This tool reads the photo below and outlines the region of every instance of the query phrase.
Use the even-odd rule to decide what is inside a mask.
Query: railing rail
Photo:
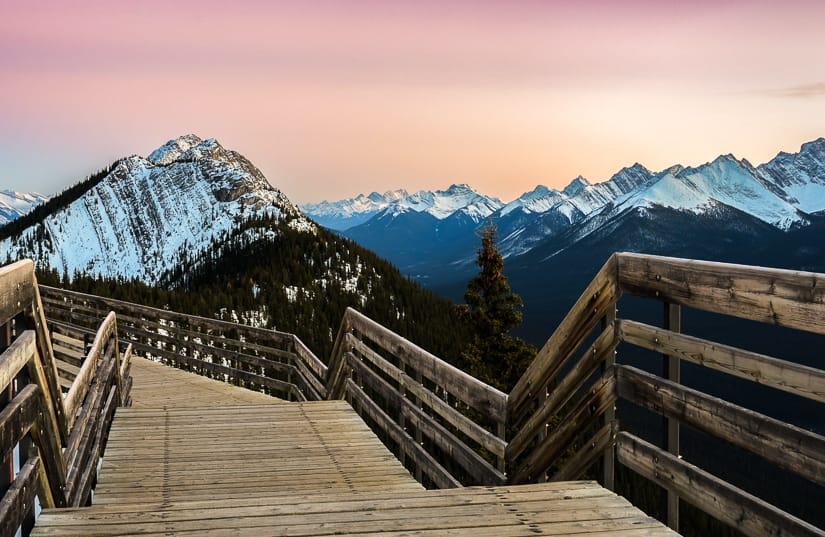
[[[49,312],[49,319],[53,330],[78,333],[78,327],[89,330],[94,320],[109,311],[117,313],[117,329],[122,344],[131,344],[135,354],[205,376],[290,400],[318,400],[326,398],[326,366],[293,334],[175,312],[77,292],[41,286],[44,303]]]
[[[46,325],[32,262],[25,260],[0,268],[0,388],[2,408],[0,412],[0,446],[3,469],[0,473],[0,535],[14,535],[18,530],[27,535],[34,523],[35,495],[43,507],[79,506],[87,502],[96,477],[97,463],[105,448],[109,426],[116,407],[128,400],[128,367],[121,368],[114,316],[107,317],[96,332],[95,341],[65,399],[60,388],[55,357]],[[19,462],[19,471],[14,475],[14,461]]]
[[[330,397],[347,398],[356,410],[372,424],[380,436],[389,437],[399,460],[410,468],[420,482],[442,488],[473,484],[500,484],[506,481],[503,464],[505,451],[504,429],[507,395],[427,352],[412,343],[352,309],[347,309],[330,362],[330,375],[327,386]]]
[[[825,535],[822,531],[681,458],[680,425],[687,425],[820,485],[825,485],[825,437],[681,385],[682,360],[819,403],[825,403],[825,371],[684,333],[680,308],[685,307],[825,335],[825,275],[634,254],[617,253],[610,257],[557,328],[510,394],[503,394],[351,309],[346,310],[328,363],[321,362],[296,336],[44,287],[43,295],[56,331],[88,330],[103,311],[116,311],[119,344],[130,343],[137,353],[214,378],[295,400],[345,398],[421,483],[437,487],[575,479],[599,463],[603,484],[612,489],[616,462],[666,489],[668,497],[667,523],[678,530],[679,502],[684,500],[746,534]],[[665,435],[660,445],[651,444],[621,427],[616,402],[625,401],[663,416]],[[617,305],[624,294],[661,301],[664,318],[662,327],[617,317]],[[662,354],[665,372],[656,376],[622,362],[639,349]],[[54,420],[70,423],[55,406]]]
[[[668,491],[667,523],[677,530],[680,498],[747,535],[825,535],[823,531],[684,460],[680,455],[679,424],[684,424],[758,456],[778,468],[792,472],[820,485],[825,484],[825,437],[681,385],[679,363],[684,360],[821,403],[825,401],[825,371],[681,333],[680,306],[825,335],[825,275],[719,263],[622,253],[612,255],[573,307],[509,396],[508,417],[517,430],[507,446],[508,467],[513,483],[575,478],[601,458],[605,483],[612,486],[614,451],[617,461]],[[659,447],[622,430],[612,414],[616,400],[628,401],[664,417],[665,440]],[[616,306],[622,295],[633,295],[661,301],[665,312],[664,328],[616,317]],[[666,372],[660,377],[623,364],[614,365],[620,344],[619,361],[635,347],[663,354]],[[578,449],[571,455],[562,453],[574,446]]]

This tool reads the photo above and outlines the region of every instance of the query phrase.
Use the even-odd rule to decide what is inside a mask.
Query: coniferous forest
[[[401,274],[393,265],[354,243],[319,227],[315,233],[297,232],[277,218],[257,217],[241,221],[229,234],[213,242],[205,251],[184,259],[178,267],[163,276],[161,285],[151,286],[141,282],[96,277],[88,274],[63,275],[53,270],[38,270],[40,283],[186,313],[254,324],[297,334],[320,358],[328,357],[345,308],[352,307],[438,356],[461,367],[460,355],[470,330],[451,314],[452,304]]]

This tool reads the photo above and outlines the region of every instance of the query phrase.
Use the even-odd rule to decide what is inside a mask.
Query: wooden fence
[[[680,384],[680,361],[686,361],[821,403],[825,402],[825,371],[692,336],[681,332],[681,306],[825,335],[825,275],[637,254],[619,253],[608,260],[540,352],[508,397],[508,424],[517,430],[506,449],[511,482],[518,483],[575,478],[600,459],[604,485],[613,487],[615,460],[667,490],[668,496],[667,524],[678,530],[679,498],[747,535],[825,535],[824,531],[787,513],[680,457],[680,423],[759,456],[780,469],[790,471],[819,485],[825,485],[825,437],[684,386]],[[665,417],[666,440],[658,447],[622,429],[615,414],[615,402],[621,398]],[[617,302],[624,293],[660,301],[665,316],[662,328],[617,317]],[[623,343],[621,356],[639,348],[664,354],[666,366],[662,377],[617,362],[616,348]],[[564,454],[576,445],[577,452]]]
[[[136,353],[207,376],[293,400],[346,398],[418,480],[430,487],[450,487],[472,484],[524,483],[578,478],[598,465],[603,485],[613,489],[617,462],[664,488],[668,494],[667,523],[677,529],[680,498],[747,535],[825,535],[825,532],[748,493],[680,457],[680,424],[688,425],[820,485],[825,485],[825,437],[686,387],[679,381],[682,360],[793,394],[820,404],[825,402],[825,371],[681,333],[681,307],[685,307],[825,335],[825,275],[634,254],[618,253],[605,263],[509,395],[494,389],[351,309],[344,315],[330,359],[322,363],[296,336],[44,287],[42,291],[54,331],[89,330],[105,311],[116,311],[120,344],[132,344]],[[615,409],[620,399],[664,416],[666,440],[657,446],[622,428]],[[662,327],[617,317],[617,304],[624,294],[660,301],[664,319]],[[666,372],[656,376],[621,362],[638,348],[665,355]]]
[[[201,375],[289,400],[321,400],[326,398],[325,380],[327,367],[295,335],[218,320],[184,314],[76,292],[41,286],[43,301],[48,312],[49,326],[52,331],[78,337],[89,337],[96,319],[110,311],[116,312],[118,333],[122,344],[130,344],[138,355]]]
[[[105,449],[110,423],[117,407],[127,402],[131,380],[129,376],[130,349],[120,352],[114,314],[100,318],[88,351],[75,371],[75,377],[63,397],[56,358],[48,332],[32,262],[23,261],[0,268],[0,408],[0,446],[3,462],[0,471],[0,535],[13,535],[20,529],[25,536],[34,525],[36,495],[42,507],[84,506],[89,500],[99,460]]]

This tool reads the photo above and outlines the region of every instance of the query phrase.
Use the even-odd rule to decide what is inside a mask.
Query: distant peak
[[[575,196],[585,188],[591,184],[587,179],[580,175],[575,178],[564,188],[563,193],[570,197]]]
[[[466,183],[460,183],[456,184],[453,184],[445,191],[449,193],[470,192],[475,192],[475,190]]]
[[[167,165],[177,160],[180,156],[191,148],[203,142],[201,138],[193,134],[186,134],[170,140],[155,150],[148,156],[148,160],[154,164],[159,165]],[[214,139],[207,140],[215,143]]]
[[[825,152],[825,137],[820,137],[815,140],[808,142],[802,144],[800,151],[800,153],[817,152]]]

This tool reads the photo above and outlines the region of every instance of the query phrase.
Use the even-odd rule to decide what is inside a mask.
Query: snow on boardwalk
[[[497,536],[609,533],[614,536],[675,535],[618,496],[589,481],[424,491],[345,401],[288,403],[138,359],[133,364],[133,408],[119,409],[113,423],[92,507],[43,511],[33,534],[39,536],[189,535],[308,536],[332,535],[389,536]]]

